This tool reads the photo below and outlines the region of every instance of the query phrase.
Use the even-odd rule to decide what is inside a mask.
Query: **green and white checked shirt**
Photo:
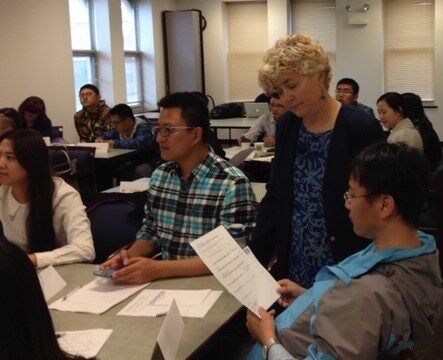
[[[153,242],[162,252],[163,259],[183,259],[196,256],[196,254],[190,245],[191,241],[221,225],[228,226],[235,223],[239,223],[245,225],[245,232],[248,238],[255,223],[256,200],[250,182],[242,172],[214,154],[209,153],[203,162],[193,170],[187,181],[181,178],[178,164],[171,162],[163,164],[154,171],[151,177],[145,209],[146,216],[143,224],[137,235],[137,239],[143,239]]]

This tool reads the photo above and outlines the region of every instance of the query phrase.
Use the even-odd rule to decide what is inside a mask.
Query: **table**
[[[213,130],[217,136],[217,129],[229,129],[229,140],[231,140],[231,129],[248,129],[255,124],[258,118],[245,118],[240,118],[218,119],[210,119],[210,125]]]
[[[102,315],[62,312],[55,310],[50,310],[56,331],[83,330],[95,328],[110,328],[114,330],[110,337],[97,356],[102,360],[112,360],[119,359],[132,360],[149,359],[153,351],[158,333],[162,325],[164,318],[116,316],[116,314],[138,294],[137,293],[109,310]],[[186,359],[190,357],[200,357],[212,340],[226,323],[230,321],[242,308],[241,304],[231,295],[226,290],[222,294],[204,318],[184,318],[185,328],[178,352],[177,359]],[[209,288],[213,290],[225,290],[213,275],[198,277],[159,280],[150,284],[147,288],[160,289],[202,289]],[[55,267],[56,269],[69,285],[56,295],[52,301],[61,297],[73,290],[77,286],[85,284],[93,279],[92,271],[95,265],[87,264],[69,264]]]
[[[138,151],[134,149],[118,149],[112,148],[106,153],[95,153],[94,164],[95,165],[96,183],[97,191],[101,191],[105,189],[109,188],[113,186],[113,180],[115,173],[116,168],[125,161],[129,160],[133,157],[138,155]]]

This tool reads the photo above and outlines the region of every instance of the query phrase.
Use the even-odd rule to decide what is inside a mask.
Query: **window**
[[[82,109],[78,95],[80,87],[87,83],[96,83],[95,63],[96,64],[93,36],[93,29],[91,25],[92,11],[92,6],[89,0],[69,0],[70,23],[71,29],[71,39],[73,51],[73,69],[74,75],[76,110]]]
[[[133,0],[121,0],[122,24],[123,39],[125,56],[126,91],[127,99],[127,103],[130,105],[141,105],[143,101],[143,97],[141,55],[139,48],[137,25],[137,11],[136,2]]]
[[[385,67],[384,74],[386,91],[407,92],[414,92],[421,96],[423,100],[434,101],[434,4],[434,0],[385,0],[384,5],[384,19]]]
[[[335,0],[321,0],[317,1],[307,0],[292,0],[292,33],[298,33],[307,35],[317,40],[328,55],[332,71],[332,77],[331,84],[335,84],[336,51],[336,23]]]
[[[229,95],[230,101],[252,100],[263,91],[258,84],[257,70],[262,64],[263,53],[268,49],[267,26],[267,7],[266,3],[250,3],[246,4],[226,3],[227,11],[228,51]]]

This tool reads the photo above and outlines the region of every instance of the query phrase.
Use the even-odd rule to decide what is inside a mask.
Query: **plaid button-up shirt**
[[[214,154],[209,153],[205,160],[193,170],[187,181],[181,178],[178,164],[170,162],[163,164],[155,170],[151,177],[145,209],[146,217],[142,226],[137,235],[137,239],[143,239],[153,242],[162,252],[163,259],[182,259],[197,256],[190,245],[191,241],[221,225],[228,226],[235,223],[243,224],[248,238],[254,224],[255,218],[256,199],[249,181],[242,172]]]

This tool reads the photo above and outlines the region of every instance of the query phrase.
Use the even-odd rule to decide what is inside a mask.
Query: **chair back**
[[[135,236],[141,225],[141,221],[135,217],[130,216],[131,212],[135,210],[136,205],[128,201],[119,199],[110,199],[96,203],[87,209],[87,214],[91,224],[91,230],[96,254],[95,263],[99,264],[108,258],[108,256],[120,248],[131,243],[135,240]]]
[[[64,180],[77,189],[84,200],[87,194],[96,190],[94,166],[95,147],[69,146],[70,147],[61,146],[49,146],[50,162],[54,175],[62,177]]]

